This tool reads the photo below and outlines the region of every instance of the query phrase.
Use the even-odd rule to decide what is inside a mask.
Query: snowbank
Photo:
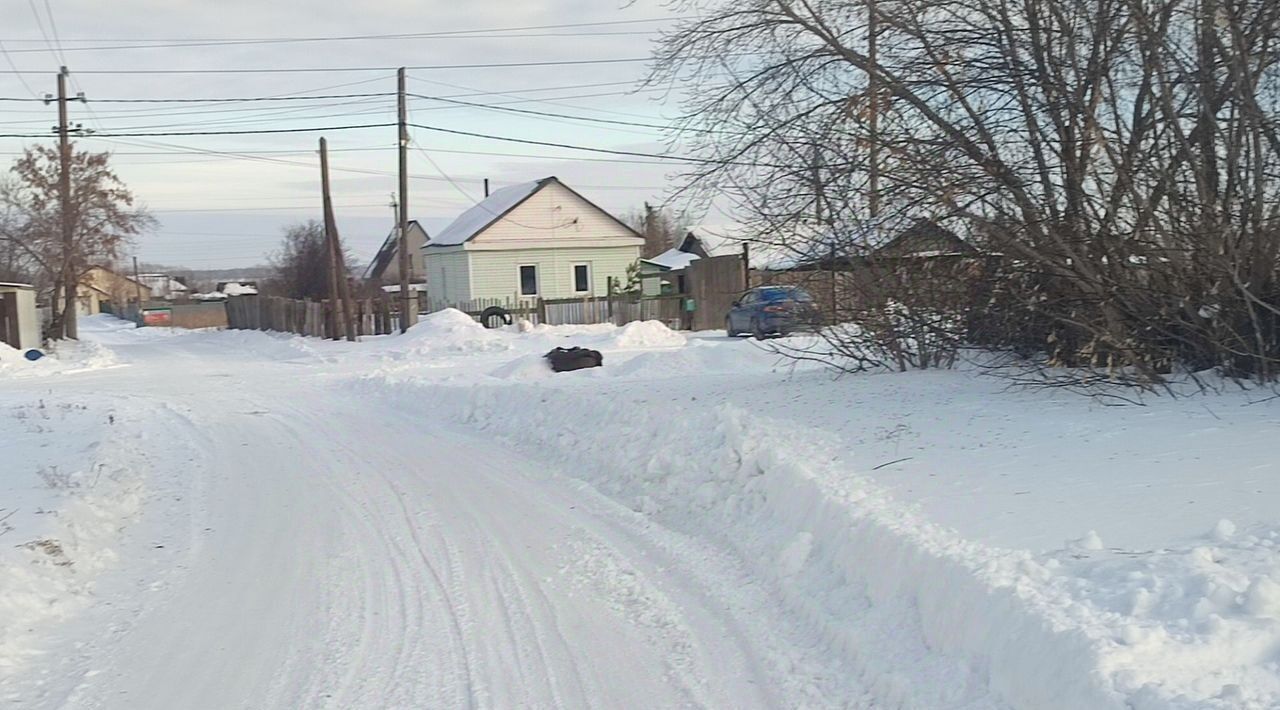
[[[143,498],[143,480],[148,461],[137,420],[130,419],[105,398],[68,400],[50,396],[11,395],[1,399],[0,436],[5,442],[0,482],[0,578],[0,681],[24,666],[38,650],[39,631],[53,621],[67,619],[92,602],[96,576],[116,562],[115,543],[124,525],[138,514]]]
[[[850,468],[839,459],[840,443],[814,428],[745,412],[737,406],[681,403],[618,385],[605,392],[581,380],[557,379],[548,387],[527,355],[490,374],[507,375],[504,386],[444,386],[421,380],[418,388],[389,388],[374,378],[358,385],[395,400],[395,407],[423,409],[433,421],[450,420],[500,438],[581,477],[595,488],[679,532],[720,541],[749,562],[828,654],[838,654],[887,707],[1077,709],[1138,708],[1266,708],[1280,705],[1280,666],[1269,655],[1280,643],[1280,531],[1236,532],[1230,523],[1215,526],[1198,546],[1140,552],[1108,549],[1099,538],[1041,554],[977,543],[925,518],[870,477]],[[675,352],[642,354],[616,368],[630,375],[661,372],[665,364],[697,367],[722,357],[759,368],[760,360],[738,347],[734,357],[691,346]]]
[[[119,362],[113,351],[95,342],[83,341],[59,341],[48,349],[40,349],[44,356],[34,361],[26,359],[23,352],[0,342],[0,378],[12,378],[37,377],[102,369],[117,366]]]

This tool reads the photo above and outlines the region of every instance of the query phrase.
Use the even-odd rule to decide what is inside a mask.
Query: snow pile
[[[6,441],[0,488],[0,532],[6,544],[0,546],[0,681],[19,670],[38,650],[39,629],[54,620],[66,619],[92,602],[96,575],[116,562],[114,544],[124,524],[136,516],[142,501],[142,475],[146,455],[138,443],[142,434],[108,402],[10,396],[0,401],[0,436]]]
[[[58,341],[52,348],[39,350],[45,355],[37,360],[27,360],[25,353],[0,342],[0,378],[35,377],[63,374],[68,374],[114,367],[120,365],[118,359],[112,350],[94,342],[84,341]]]
[[[733,405],[691,406],[634,388],[576,387],[570,379],[555,379],[570,385],[432,386],[428,395],[366,383],[404,407],[430,406],[432,416],[465,424],[549,460],[666,527],[733,548],[806,627],[826,653],[838,654],[887,707],[1004,707],[1044,709],[1263,708],[1280,706],[1280,664],[1270,654],[1280,643],[1280,531],[1238,532],[1231,523],[1215,525],[1201,543],[1187,548],[1138,551],[1111,549],[1092,531],[1057,551],[1039,554],[977,543],[931,521],[875,481],[835,459],[841,444],[814,429],[750,414]],[[661,369],[661,356],[716,358],[689,346],[679,352],[644,354],[619,367],[634,374]],[[508,380],[535,379],[532,359],[509,364]]]
[[[227,297],[239,296],[258,295],[258,290],[254,285],[246,283],[234,282],[227,282],[219,291]]]
[[[686,339],[684,335],[672,330],[659,321],[636,321],[623,326],[610,336],[609,341],[612,346],[621,349],[642,349],[664,347],[679,347],[685,345]]]
[[[381,341],[386,350],[386,354],[395,359],[439,353],[464,354],[510,350],[507,334],[487,329],[470,316],[459,310],[450,308],[424,316],[403,336],[389,338]]]

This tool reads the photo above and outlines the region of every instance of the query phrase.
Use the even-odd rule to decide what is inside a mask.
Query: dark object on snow
[[[558,347],[543,356],[548,360],[553,371],[558,372],[565,372],[601,366],[603,361],[601,353],[597,351],[579,347],[565,348]]]
[[[497,306],[492,306],[484,310],[480,316],[480,321],[483,326],[488,329],[494,329],[506,325],[512,325],[512,318],[509,312],[502,308]]]
[[[27,360],[31,361],[35,361],[41,359],[44,355],[42,352],[36,349],[30,349],[24,352],[24,356]]]

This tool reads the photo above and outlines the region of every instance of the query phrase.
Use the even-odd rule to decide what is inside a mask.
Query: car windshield
[[[761,300],[768,302],[775,302],[791,300],[799,302],[809,302],[813,300],[811,296],[804,290],[800,288],[770,288],[759,291]]]

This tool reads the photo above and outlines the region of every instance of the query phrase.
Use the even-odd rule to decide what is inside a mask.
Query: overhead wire
[[[319,73],[382,72],[395,71],[401,67],[391,66],[341,67],[262,67],[180,69],[95,69],[79,70],[79,74],[110,75],[180,75],[203,74],[264,74]],[[471,69],[556,67],[584,65],[599,65],[648,62],[652,57],[628,57],[622,58],[578,59],[514,62],[498,62],[422,65],[402,67],[408,70],[421,71]],[[21,74],[40,74],[46,72],[37,70],[17,70]]]
[[[82,38],[68,39],[69,42],[126,42],[171,43],[166,45],[147,44],[132,48],[210,46],[214,44],[267,44],[378,40],[416,39],[457,36],[465,38],[492,33],[616,26],[668,22],[672,18],[636,19],[507,27],[436,31],[432,32],[290,37],[181,38]],[[579,32],[554,36],[591,36],[597,33]],[[517,36],[539,36],[522,34]],[[109,48],[122,48],[117,45]],[[19,39],[9,41],[28,41]]]

